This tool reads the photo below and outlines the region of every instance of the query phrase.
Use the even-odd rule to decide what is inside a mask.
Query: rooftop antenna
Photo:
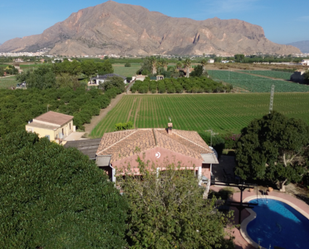
[[[271,90],[270,102],[269,107],[269,114],[273,111],[273,107],[274,95],[275,85],[272,85]]]

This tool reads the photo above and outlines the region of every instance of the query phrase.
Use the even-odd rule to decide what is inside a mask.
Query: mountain
[[[301,50],[302,53],[309,53],[309,40],[304,40],[306,41],[300,41],[287,44],[287,45],[291,45],[295,47],[296,47]]]
[[[237,19],[223,20],[215,18],[198,21],[186,18],[173,18],[157,12],[152,12],[140,6],[125,4],[120,4],[113,1],[108,1],[96,6],[83,9],[70,15],[65,21],[57,23],[39,35],[34,35],[21,38],[17,38],[7,41],[0,46],[0,52],[19,52],[26,51],[33,52],[43,48],[51,48],[50,54],[75,55],[115,54],[128,55],[173,54],[183,55],[188,54],[220,54],[233,55],[239,53],[249,54],[262,53],[292,54],[301,52],[296,47],[276,44],[266,39],[262,27],[245,22]]]

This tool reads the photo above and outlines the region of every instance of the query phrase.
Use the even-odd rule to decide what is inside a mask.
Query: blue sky
[[[262,26],[268,39],[277,43],[284,44],[296,41],[309,40],[309,0],[208,0],[114,0],[117,2],[143,6],[151,11],[158,11],[166,15],[174,17],[186,17],[198,20],[202,20],[215,17],[222,19],[239,19],[256,25]],[[13,38],[27,36],[42,33],[44,30],[58,22],[65,20],[70,14],[79,10],[105,2],[97,0],[28,0],[22,0],[6,1],[4,0],[0,2],[0,43]]]

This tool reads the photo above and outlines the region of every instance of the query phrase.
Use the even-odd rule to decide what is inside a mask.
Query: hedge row
[[[220,82],[217,82],[209,78],[205,77],[196,77],[186,78],[182,78],[174,79],[166,79],[158,81],[151,81],[148,77],[143,81],[136,81],[134,85],[131,88],[132,93],[138,92],[139,93],[149,93],[147,92],[155,93],[181,93],[185,92],[190,93],[201,93],[205,92],[209,93],[224,92],[230,92],[233,88],[231,84],[227,84],[225,85]]]

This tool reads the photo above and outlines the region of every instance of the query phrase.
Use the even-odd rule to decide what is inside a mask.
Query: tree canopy
[[[39,139],[36,134],[21,131],[16,133],[11,133],[0,140],[0,204],[1,208],[0,217],[0,248],[7,248],[123,248],[126,244],[124,237],[126,227],[125,223],[127,208],[126,202],[101,170],[85,156],[74,148],[65,148],[49,141],[45,138]]]
[[[52,65],[42,65],[32,72],[28,71],[24,72],[17,76],[17,81],[22,82],[26,81],[28,88],[37,88],[41,90],[43,89],[69,87],[75,89],[80,86],[79,79],[82,79],[86,77],[90,77],[96,74],[100,74],[102,75],[114,72],[112,65],[109,60],[105,60],[98,62],[93,61],[95,60],[85,60],[81,63],[75,60],[71,61],[65,60],[62,62],[55,63]]]
[[[248,126],[241,131],[241,136],[237,142],[236,151],[236,157],[237,165],[235,173],[244,179],[263,180],[268,180],[278,184],[284,191],[284,184],[288,181],[300,181],[308,165],[309,126],[301,120],[286,117],[278,112],[273,112],[260,119],[253,120]]]
[[[100,84],[100,88],[101,88],[105,91],[107,90],[115,87],[120,89],[122,93],[125,89],[124,79],[120,77],[116,76],[111,76],[113,77],[109,77],[104,81],[105,82]]]
[[[153,167],[138,159],[143,177],[139,179],[127,174],[125,178],[120,177],[118,182],[122,188],[129,204],[127,240],[132,248],[225,248],[222,246],[227,244],[224,238],[225,233],[224,228],[228,222],[231,213],[226,215],[214,210],[215,204],[215,199],[208,200],[203,198],[203,189],[198,186],[198,181],[191,170],[178,170],[174,165],[166,166],[166,171],[161,171],[157,176],[155,168],[150,171],[147,170],[148,166]]]

